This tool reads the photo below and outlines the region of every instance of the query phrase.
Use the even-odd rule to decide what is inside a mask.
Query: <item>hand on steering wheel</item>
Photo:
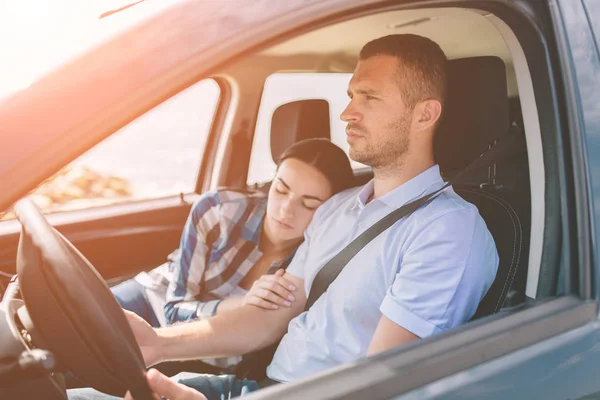
[[[206,397],[201,393],[186,386],[173,381],[155,369],[150,369],[146,375],[147,382],[151,390],[157,395],[156,399],[158,400],[160,396],[169,400],[206,400]],[[134,400],[129,391],[125,397],[125,400]]]
[[[153,398],[146,381],[145,363],[127,318],[104,280],[91,264],[66,238],[50,226],[38,208],[28,198],[18,202],[14,207],[17,218],[22,226],[17,258],[17,269],[20,287],[26,310],[35,328],[32,337],[37,346],[52,352],[60,364],[88,385],[110,394],[121,395],[129,389],[133,392],[137,400]]]
[[[161,362],[162,360],[162,354],[160,350],[159,338],[154,328],[147,323],[143,318],[132,312],[127,310],[123,310],[131,327],[142,354],[146,366],[152,366]]]

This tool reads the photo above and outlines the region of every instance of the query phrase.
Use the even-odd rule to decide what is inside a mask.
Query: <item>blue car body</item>
[[[270,388],[251,398],[444,399],[585,399],[600,398],[600,322],[597,317],[600,288],[600,0],[468,1],[439,1],[442,6],[486,7],[518,16],[508,23],[516,30],[521,22],[530,24],[532,39],[538,41],[551,79],[547,87],[548,99],[558,114],[542,116],[563,130],[557,142],[564,148],[569,167],[558,172],[566,188],[562,203],[557,206],[571,221],[561,226],[563,237],[569,241],[570,253],[559,252],[561,271],[558,294],[459,328],[353,364],[345,365],[312,379]],[[70,161],[149,108],[224,64],[281,38],[354,14],[389,7],[425,6],[419,2],[371,0],[302,0],[272,1],[262,0],[249,2],[183,2],[58,69],[25,90],[0,102],[0,137],[3,142],[0,159],[0,209],[4,209]],[[204,189],[202,179],[212,171],[201,170],[198,190]]]

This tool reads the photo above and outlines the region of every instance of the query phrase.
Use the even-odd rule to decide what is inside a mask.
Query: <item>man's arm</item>
[[[402,263],[380,307],[382,315],[368,350],[369,355],[383,351],[419,338],[423,338],[460,325],[470,319],[494,279],[497,263],[497,253],[492,239],[483,222],[478,217],[476,210],[468,208],[456,210],[433,218],[422,226],[403,254]]]
[[[140,318],[133,324],[134,316],[128,315],[147,365],[169,360],[182,360],[236,356],[264,348],[274,343],[284,335],[291,320],[303,311],[307,300],[304,284],[304,268],[307,259],[311,232],[318,223],[318,217],[324,208],[324,204],[316,212],[311,223],[305,232],[305,240],[298,248],[291,263],[283,277],[296,287],[293,300],[290,307],[280,307],[276,309],[264,309],[250,304],[223,313],[208,319],[186,324],[154,330]]]
[[[147,365],[153,365],[160,362],[204,358],[228,357],[243,354],[264,348],[274,343],[286,333],[289,322],[303,311],[306,301],[306,297],[303,280],[293,275],[287,273],[283,276],[296,286],[296,300],[292,302],[291,307],[281,307],[276,310],[267,310],[249,305],[216,316],[212,318],[154,330],[144,321],[131,313],[127,314],[131,325]]]
[[[398,325],[383,315],[379,322],[368,350],[367,355],[373,355],[417,339],[419,339],[419,337],[406,329]]]

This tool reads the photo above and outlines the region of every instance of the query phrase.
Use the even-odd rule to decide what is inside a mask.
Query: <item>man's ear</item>
[[[413,118],[413,132],[420,132],[433,128],[440,118],[442,110],[442,106],[440,101],[433,99],[418,102],[414,109]]]

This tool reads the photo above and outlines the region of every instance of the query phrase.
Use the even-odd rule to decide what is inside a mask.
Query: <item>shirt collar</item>
[[[419,197],[429,188],[434,185],[444,183],[440,173],[439,165],[435,165],[381,197],[376,199],[391,208],[396,209],[402,206],[410,201]],[[356,199],[356,206],[360,209],[364,208],[368,199],[374,191],[374,180],[370,180],[359,192]]]
[[[355,207],[358,207],[359,210],[361,210],[366,206],[367,202],[367,201],[373,192],[374,190],[374,180],[372,179],[360,189],[356,198],[356,202]]]

